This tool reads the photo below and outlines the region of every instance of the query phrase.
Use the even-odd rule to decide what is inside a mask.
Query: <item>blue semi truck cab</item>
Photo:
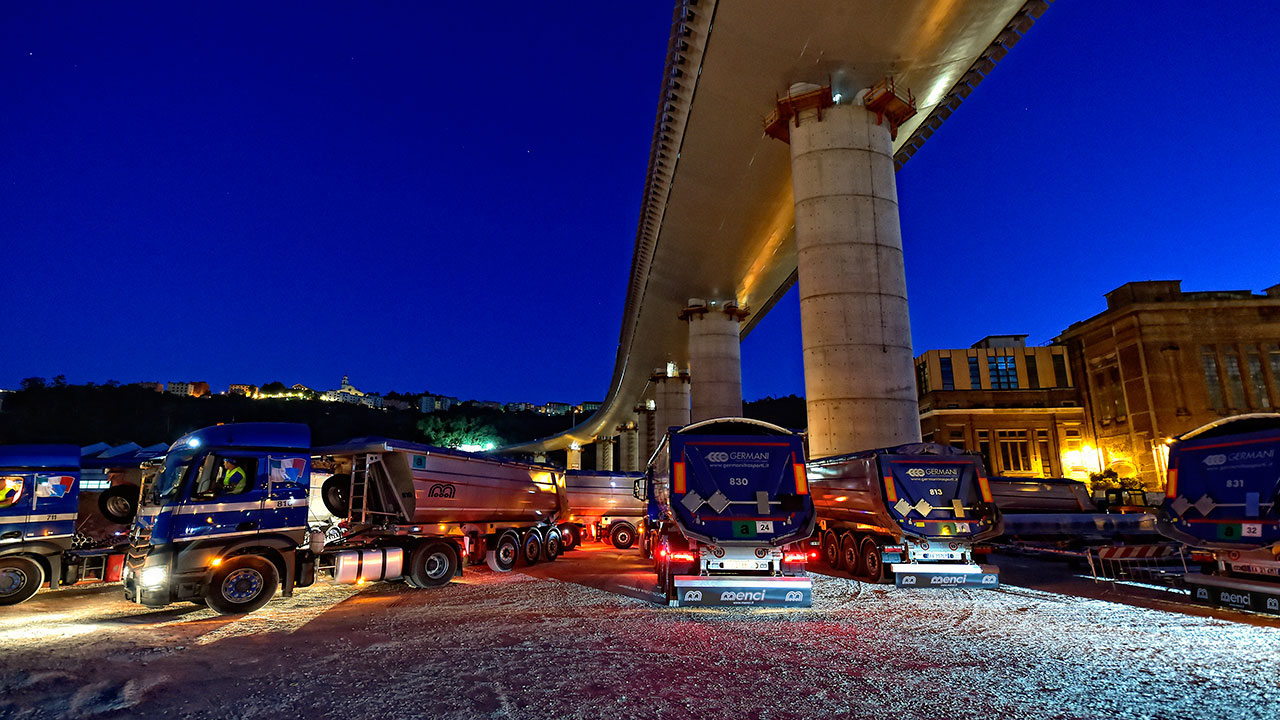
[[[816,518],[805,475],[803,440],[799,435],[769,423],[742,418],[720,418],[671,429],[658,446],[645,478],[636,482],[636,495],[649,503],[642,548],[654,561],[660,592],[670,606],[739,605],[809,607],[812,584],[805,565],[817,553],[808,546]]]
[[[0,445],[0,605],[12,605],[30,599],[46,582],[52,590],[84,579],[116,580],[122,559],[123,537],[82,544],[76,542],[77,527],[93,509],[91,503],[81,508],[81,450],[73,445]],[[137,493],[134,485],[120,485],[104,497],[124,519],[131,515]]]

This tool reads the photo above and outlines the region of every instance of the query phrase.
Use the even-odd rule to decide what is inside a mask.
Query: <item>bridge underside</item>
[[[583,423],[563,434],[508,449],[530,451],[553,450],[615,434],[615,428],[632,420],[635,406],[650,392],[650,376],[669,362],[688,367],[688,329],[678,316],[690,297],[736,302],[753,313],[741,328],[743,338],[796,280],[795,213],[788,146],[765,135],[763,121],[794,82],[831,84],[833,92],[850,97],[888,76],[913,93],[918,113],[899,128],[892,149],[900,168],[1006,53],[1048,5],[1040,0],[992,0],[975,4],[940,0],[794,0],[790,2],[685,0],[676,4],[617,359],[605,405]]]

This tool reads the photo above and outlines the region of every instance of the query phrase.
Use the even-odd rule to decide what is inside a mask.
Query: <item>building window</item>
[[[952,363],[951,357],[943,357],[939,360],[943,390],[955,390]]]
[[[1020,430],[999,430],[997,435],[1002,463],[1002,467],[1005,472],[1031,472],[1031,467],[1029,452],[1029,445],[1026,431]]]
[[[1040,389],[1040,384],[1038,374],[1037,358],[1034,353],[1027,353],[1025,357],[1029,386],[1032,389]]]
[[[1212,346],[1202,346],[1202,362],[1206,385],[1212,409],[1220,411],[1224,409],[1223,401],[1215,352]]]
[[[979,448],[979,452],[982,456],[984,465],[988,472],[994,472],[995,468],[992,462],[990,441],[989,436],[989,431],[985,430],[977,430],[976,435]]]
[[[1109,424],[1114,416],[1114,405],[1111,399],[1111,392],[1106,373],[1100,372],[1093,375],[1095,411],[1101,423]]]
[[[1247,355],[1248,369],[1255,407],[1261,409],[1270,409],[1271,405],[1268,393],[1260,355],[1256,349],[1249,349]]]
[[[1127,408],[1124,395],[1123,388],[1120,378],[1118,367],[1112,367],[1109,371],[1110,379],[1111,401],[1114,408],[1114,413],[1117,420],[1124,418],[1127,414]]]
[[[929,380],[928,366],[927,362],[922,362],[917,365],[917,376],[918,394],[922,396],[930,391]]]
[[[992,389],[1018,389],[1015,357],[988,356],[989,373]]]
[[[1055,387],[1069,387],[1065,361],[1065,356],[1062,354],[1054,354],[1052,357],[1055,380]]]
[[[1053,477],[1053,466],[1048,431],[1044,429],[1036,430],[1037,443],[1041,466],[1041,472],[1044,477]]]
[[[963,431],[959,430],[951,430],[949,433],[949,441],[948,443],[951,447],[963,450],[966,448]]]
[[[1241,367],[1238,355],[1230,348],[1225,356],[1228,388],[1230,393],[1232,403],[1231,407],[1235,409],[1244,409],[1248,407],[1245,398],[1245,393]]]
[[[976,390],[982,388],[980,376],[978,357],[968,357],[971,388]]]

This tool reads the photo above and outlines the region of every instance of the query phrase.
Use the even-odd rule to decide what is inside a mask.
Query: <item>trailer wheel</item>
[[[857,577],[859,573],[859,551],[857,542],[853,535],[849,533],[845,533],[841,538],[840,544],[841,556],[841,568]]]
[[[408,577],[417,588],[437,587],[447,584],[455,574],[458,560],[452,548],[444,543],[432,543],[416,547],[410,557]]]
[[[880,546],[872,537],[867,537],[862,540],[861,547],[861,566],[864,572],[864,577],[867,582],[875,584],[883,582],[884,578],[884,570],[883,559]]]
[[[0,557],[0,606],[20,604],[33,596],[45,581],[43,566],[28,558],[19,556]]]
[[[100,494],[98,500],[99,509],[103,516],[114,523],[123,524],[131,523],[136,513],[141,488],[132,484],[123,484],[109,487]]]
[[[555,561],[562,553],[564,548],[561,533],[558,528],[553,527],[547,530],[543,546],[543,557],[546,561],[551,562]]]
[[[628,549],[635,543],[635,533],[632,527],[625,523],[619,523],[613,527],[610,533],[610,539],[615,548],[623,550]]]
[[[563,543],[563,551],[575,550],[581,542],[581,535],[579,529],[574,526],[566,526],[562,529]]]
[[[279,583],[278,572],[272,563],[261,557],[250,555],[244,555],[231,558],[225,562],[212,574],[206,596],[207,606],[221,614],[239,614],[252,612],[262,607],[273,598]]]
[[[348,515],[350,502],[350,475],[344,474],[336,474],[325,480],[321,488],[321,495],[323,503],[330,513],[340,518],[344,518]]]
[[[486,563],[490,569],[496,572],[508,572],[512,570],[520,555],[520,543],[517,535],[512,532],[507,532],[498,537],[492,549],[486,551]]]
[[[841,561],[840,540],[834,530],[828,530],[822,537],[822,547],[824,560],[827,566],[832,569],[839,569],[841,565]]]
[[[542,539],[537,530],[529,530],[522,540],[522,555],[525,565],[531,566],[536,564],[541,557],[543,544]]]

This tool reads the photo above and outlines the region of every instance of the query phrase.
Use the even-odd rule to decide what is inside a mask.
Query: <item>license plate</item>
[[[756,561],[750,560],[726,560],[724,563],[724,569],[741,570],[750,570],[757,569],[758,565]]]
[[[1237,563],[1233,563],[1231,567],[1236,571],[1254,574],[1272,576],[1280,576],[1280,568]]]

